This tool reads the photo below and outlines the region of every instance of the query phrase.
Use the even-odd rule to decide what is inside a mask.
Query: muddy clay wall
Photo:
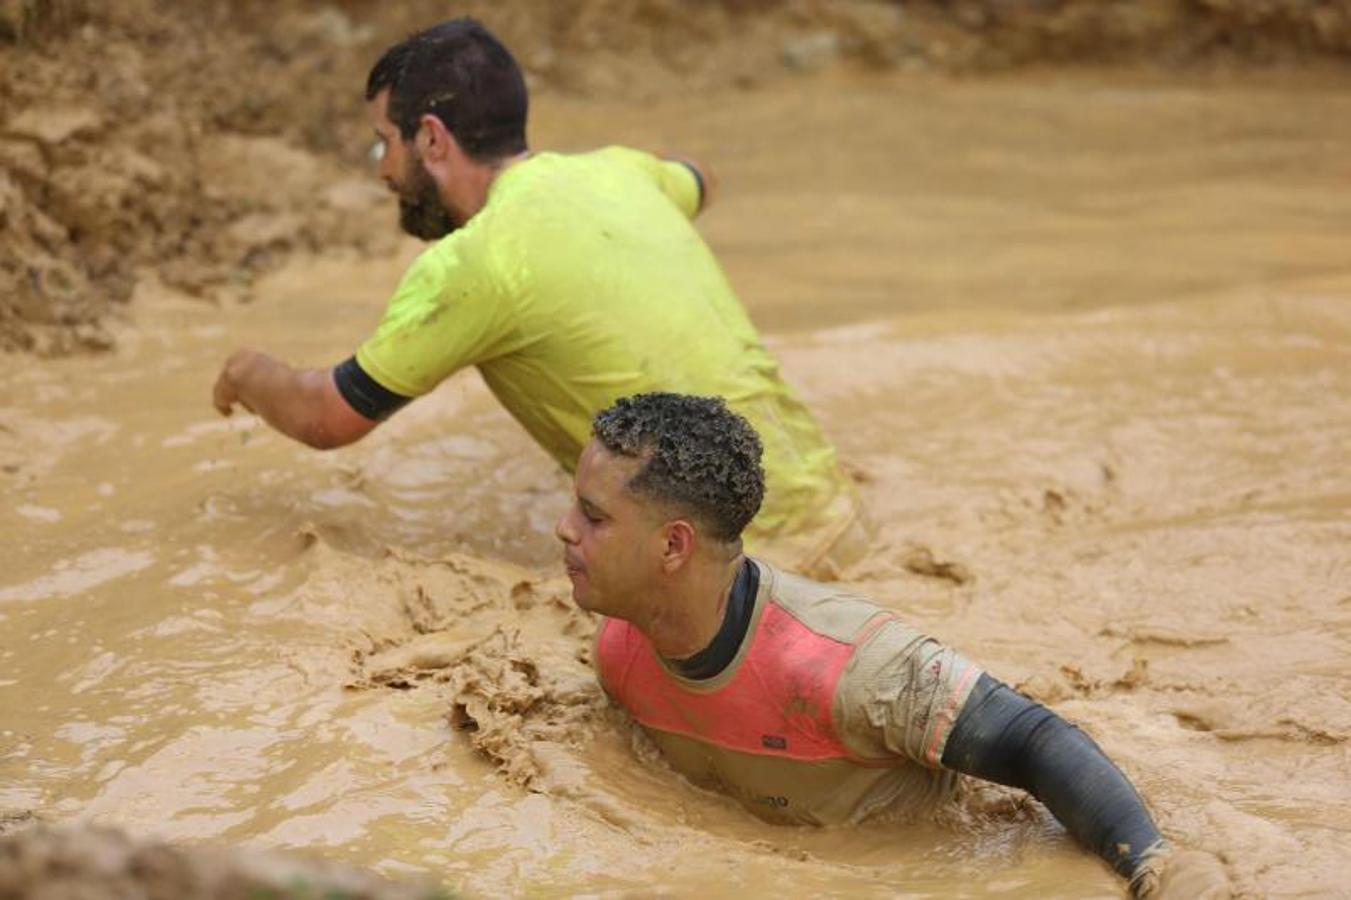
[[[106,322],[147,278],[205,297],[246,296],[253,279],[293,251],[373,252],[390,246],[379,186],[358,166],[367,145],[360,90],[366,69],[383,46],[400,35],[446,15],[453,7],[434,2],[243,2],[211,5],[143,0],[106,4],[79,0],[6,0],[0,4],[0,349],[56,354],[111,345]],[[836,65],[926,71],[983,72],[1037,64],[1144,63],[1169,67],[1340,64],[1351,49],[1351,0],[966,0],[962,2],[830,2],[826,0],[512,0],[454,5],[489,21],[520,55],[536,90],[635,97],[754,87]]]

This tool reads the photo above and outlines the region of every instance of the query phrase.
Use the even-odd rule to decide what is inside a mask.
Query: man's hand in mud
[[[379,424],[379,419],[366,417],[354,409],[339,390],[332,368],[298,369],[265,353],[249,349],[241,349],[232,354],[221,369],[213,390],[213,405],[223,416],[230,416],[237,404],[257,416],[277,431],[310,447],[323,450],[344,446],[361,438]]]
[[[1168,852],[1147,864],[1147,871],[1134,886],[1133,896],[1147,900],[1227,900],[1234,896],[1232,886],[1222,863],[1213,854],[1198,850],[1179,850]]]
[[[213,405],[222,416],[229,416],[233,413],[236,402],[250,412],[254,411],[239,397],[239,385],[242,372],[251,364],[258,355],[254,350],[242,349],[235,352],[227,359],[220,372],[213,388]]]

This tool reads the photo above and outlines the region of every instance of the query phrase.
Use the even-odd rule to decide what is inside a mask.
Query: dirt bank
[[[366,68],[388,41],[447,14],[443,4],[428,2],[250,2],[213,6],[152,0],[102,4],[79,0],[0,3],[0,348],[54,354],[110,346],[107,318],[124,308],[136,285],[154,279],[203,297],[247,296],[255,277],[294,252],[379,252],[390,246],[390,210],[361,164],[369,142],[359,93]],[[1351,47],[1351,0],[1153,0],[1149,2],[966,0],[960,3],[832,2],[825,0],[561,0],[549,3],[475,0],[455,8],[485,18],[514,46],[537,89],[590,96],[655,97],[759,86],[838,65],[968,73],[1041,63],[1288,64],[1343,58]]]
[[[305,141],[304,128],[323,112],[323,91],[315,90],[326,61],[346,47],[345,21],[299,10],[280,17],[274,39],[215,8],[182,8],[135,2],[72,8],[54,23],[33,26],[38,36],[6,48],[0,58],[0,311],[0,347],[50,353],[105,347],[112,341],[104,321],[126,303],[137,283],[152,278],[203,297],[245,292],[254,277],[294,250],[388,248],[388,239],[367,220],[378,215],[383,192]]]

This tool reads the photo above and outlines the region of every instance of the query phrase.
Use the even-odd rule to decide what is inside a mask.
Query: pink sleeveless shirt
[[[748,633],[731,665],[714,678],[692,682],[666,666],[641,632],[624,620],[605,619],[597,636],[596,663],[603,687],[656,741],[676,769],[696,781],[730,791],[767,818],[826,823],[860,819],[886,807],[907,806],[948,793],[953,777],[936,772],[948,732],[980,671],[965,659],[900,623],[894,615],[865,600],[783,573],[757,560],[761,578]]]

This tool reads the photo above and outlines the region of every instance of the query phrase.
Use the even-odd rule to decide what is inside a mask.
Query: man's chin
[[[455,231],[457,226],[446,213],[428,214],[426,210],[420,207],[410,207],[401,203],[399,225],[405,233],[415,238],[425,241],[439,240]]]
[[[572,593],[572,598],[575,605],[580,609],[584,611],[591,612],[595,611],[593,606],[590,602],[590,596],[574,585]]]
[[[572,576],[572,599],[574,603],[579,609],[589,612],[596,612],[597,610],[593,602],[594,598],[579,581],[582,580],[577,576]]]

